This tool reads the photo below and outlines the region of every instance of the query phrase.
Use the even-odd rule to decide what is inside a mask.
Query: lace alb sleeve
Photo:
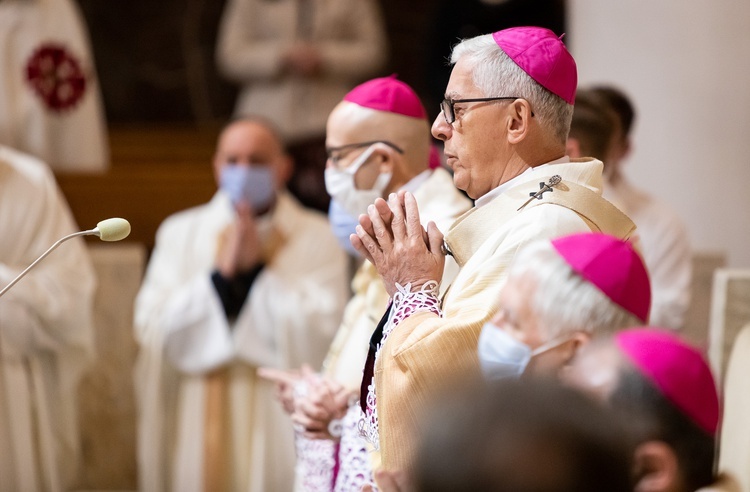
[[[393,295],[393,304],[391,310],[391,317],[385,329],[389,332],[402,321],[414,314],[418,312],[430,311],[441,317],[442,315],[440,299],[438,298],[439,282],[432,280],[425,283],[418,291],[412,291],[410,282],[403,286],[396,283],[397,292]],[[388,335],[384,331],[384,338]]]

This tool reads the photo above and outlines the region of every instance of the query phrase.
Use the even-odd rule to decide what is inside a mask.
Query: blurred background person
[[[623,171],[623,161],[629,156],[632,146],[630,135],[635,118],[635,109],[625,94],[617,89],[607,86],[600,86],[579,91],[576,98],[568,149],[569,155],[594,157],[603,161],[605,182],[603,195],[622,210],[637,224],[637,235],[651,279],[653,291],[653,301],[650,324],[677,329],[682,328],[690,299],[690,293],[692,266],[690,245],[686,229],[681,219],[661,198],[654,197],[633,185],[626,177]]]
[[[329,207],[323,180],[325,161],[325,126],[329,113],[347,92],[359,81],[374,74],[387,60],[387,42],[378,0],[229,0],[222,18],[216,50],[217,64],[224,75],[242,86],[235,108],[235,115],[257,114],[266,118],[279,128],[298,169],[289,184],[289,188],[305,204],[325,211]]]
[[[632,491],[630,476],[632,455],[626,433],[613,415],[588,398],[551,380],[533,379],[521,382],[508,380],[452,392],[449,397],[434,401],[423,426],[411,483],[397,488],[383,488],[383,492],[405,491],[426,492],[619,492]]]
[[[571,156],[578,157],[593,157],[603,161],[604,165],[604,176],[606,179],[611,171],[609,164],[610,153],[614,146],[614,141],[617,137],[616,132],[618,124],[615,113],[607,107],[604,101],[590,91],[584,89],[577,91],[570,131],[568,135],[566,153]]]
[[[87,363],[92,359],[94,344],[92,308],[95,285],[94,271],[82,238],[74,238],[48,256],[0,298],[0,491],[56,491],[71,488],[79,470],[81,455],[80,436],[78,430],[77,393],[80,376]],[[35,158],[0,145],[0,288],[4,287],[58,240],[78,229],[47,165]]]
[[[98,82],[85,22],[76,3],[71,0],[12,0],[0,2],[0,44],[3,48],[0,63],[0,143],[33,155],[48,163],[54,171],[104,171],[109,165],[109,154],[107,130]]]
[[[333,199],[329,217],[341,242],[350,245],[349,238],[355,231],[357,219],[377,197],[385,197],[398,190],[412,190],[422,205],[421,211],[425,220],[433,220],[443,227],[448,227],[460,215],[471,207],[470,201],[456,189],[449,173],[443,168],[430,169],[431,144],[427,114],[419,98],[412,88],[392,76],[370,80],[356,87],[345,96],[330,115],[327,126],[327,144],[329,156],[326,173],[327,189]],[[362,367],[366,359],[370,339],[380,316],[387,306],[388,296],[381,280],[371,263],[364,261],[351,284],[355,294],[348,304],[343,320],[324,362],[321,377],[306,378],[302,383],[308,386],[287,406],[295,408],[294,419],[305,431],[298,438],[298,489],[310,492],[322,490],[358,490],[364,484],[372,481],[372,463],[377,464],[378,459],[360,436],[357,427]],[[459,268],[451,259],[444,272],[444,285],[448,286]],[[280,378],[278,373],[271,371],[267,375],[276,378],[282,391],[289,383],[289,375]]]
[[[600,340],[587,346],[565,374],[566,381],[598,398],[623,416],[628,423],[637,445],[634,457],[636,486],[634,490],[638,492],[740,492],[740,488],[729,475],[715,476],[716,438],[720,420],[721,406],[716,384],[707,361],[700,351],[669,331],[656,328],[634,328]]]
[[[167,219],[158,231],[157,242],[135,305],[136,338],[140,345],[136,384],[139,395],[139,470],[142,491],[172,490],[251,491],[290,490],[293,482],[294,444],[290,421],[273,397],[273,384],[257,378],[257,367],[295,368],[304,363],[319,366],[329,345],[347,299],[347,261],[322,214],[303,207],[283,189],[293,165],[277,133],[260,119],[245,119],[230,123],[220,135],[213,164],[219,190],[209,203],[179,213]]]

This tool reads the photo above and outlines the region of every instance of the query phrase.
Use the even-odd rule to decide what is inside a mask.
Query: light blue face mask
[[[490,380],[518,378],[522,375],[532,357],[552,349],[567,342],[571,338],[556,339],[546,343],[533,350],[527,345],[515,339],[504,330],[497,327],[492,322],[487,322],[483,327],[479,338],[478,349],[478,354],[482,371],[486,379]]]
[[[357,218],[348,213],[335,199],[331,199],[328,215],[331,228],[341,247],[348,253],[354,256],[360,256],[351,244],[349,237],[355,233],[356,227],[359,223]]]
[[[255,211],[264,210],[270,205],[275,195],[275,187],[273,165],[245,165],[227,164],[222,169],[220,175],[220,189],[227,194],[234,206],[243,201],[249,204]]]

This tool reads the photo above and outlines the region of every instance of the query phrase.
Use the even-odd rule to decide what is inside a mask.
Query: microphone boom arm
[[[91,230],[76,232],[62,238],[57,241],[46,251],[32,263],[7,285],[0,291],[0,297],[21,279],[29,271],[38,263],[48,255],[62,243],[74,237],[88,235],[98,235],[98,231],[95,229]]]
[[[130,224],[127,220],[120,218],[111,218],[99,222],[94,229],[72,233],[60,239],[32,263],[7,285],[0,291],[0,297],[14,285],[31,269],[61,244],[69,239],[79,236],[90,235],[96,235],[103,241],[119,241],[128,236],[131,230]]]

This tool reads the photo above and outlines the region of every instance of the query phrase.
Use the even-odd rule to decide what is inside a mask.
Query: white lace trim
[[[320,439],[309,439],[296,432],[295,441],[297,457],[296,468],[296,475],[301,482],[298,486],[306,492],[329,492],[333,491],[334,471],[336,460],[336,443],[330,440]]]
[[[393,295],[393,303],[391,309],[391,314],[383,330],[383,336],[376,349],[375,360],[376,364],[382,347],[388,336],[401,321],[418,312],[431,311],[442,318],[438,294],[439,282],[432,280],[424,284],[419,291],[412,292],[410,282],[405,286],[396,283],[397,292]],[[376,450],[380,450],[379,439],[379,429],[377,409],[377,402],[374,375],[368,386],[366,400],[366,410],[361,414],[358,424],[360,435],[373,445]]]
[[[336,461],[336,443],[330,440],[320,439],[309,439],[303,436],[304,426],[295,423],[295,443],[297,459],[295,467],[297,480],[302,482],[295,487],[308,492],[332,492],[334,476],[333,475]],[[301,378],[293,387],[294,400],[305,398],[309,395],[309,384]]]
[[[374,375],[367,389],[366,404],[366,408],[365,412],[360,412],[357,428],[360,436],[373,445],[375,450],[379,450],[379,429],[377,411]]]
[[[342,421],[342,433],[339,450],[339,471],[334,488],[334,492],[359,492],[364,485],[368,484],[377,490],[374,478],[367,444],[359,434],[359,422],[362,412],[358,402],[350,406]]]
[[[403,286],[396,283],[397,292],[393,295],[393,303],[391,309],[391,314],[383,332],[382,344],[390,333],[401,321],[418,312],[431,311],[442,317],[438,295],[439,291],[439,283],[434,280],[430,280],[423,285],[418,291],[411,292],[411,282]]]

